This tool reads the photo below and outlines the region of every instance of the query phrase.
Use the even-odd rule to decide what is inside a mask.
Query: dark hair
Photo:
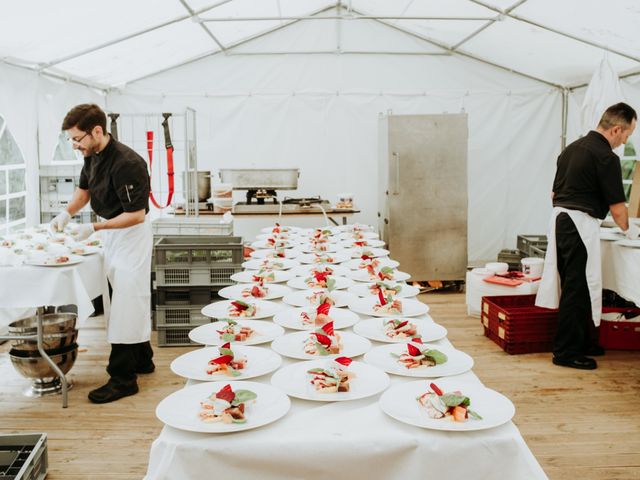
[[[94,104],[82,104],[74,107],[66,114],[62,124],[62,130],[68,130],[74,127],[76,127],[83,132],[90,133],[95,126],[100,126],[106,135],[106,115],[98,105]]]
[[[634,120],[637,120],[637,114],[633,108],[625,103],[620,102],[607,108],[600,120],[598,126],[605,130],[608,130],[615,126],[630,126]]]

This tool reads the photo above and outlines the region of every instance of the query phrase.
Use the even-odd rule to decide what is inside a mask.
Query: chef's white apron
[[[130,227],[119,229],[107,229],[100,231],[104,242],[104,264],[106,273],[113,290],[111,301],[111,305],[107,327],[108,343],[125,344],[141,343],[150,340],[151,327],[150,286],[150,273],[153,238],[150,220],[147,215],[144,222]]]
[[[602,302],[602,281],[600,251],[600,225],[601,221],[582,211],[565,209],[561,207],[554,207],[552,213],[548,231],[548,242],[542,278],[540,282],[535,304],[540,307],[558,309],[561,289],[560,278],[557,266],[557,258],[555,228],[557,216],[563,212],[567,213],[575,225],[587,252],[586,277],[591,302],[592,318],[596,327],[600,325]]]

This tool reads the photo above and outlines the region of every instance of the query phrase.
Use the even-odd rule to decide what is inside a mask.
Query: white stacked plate
[[[298,289],[320,288],[318,287],[312,287],[308,285],[305,281],[307,277],[295,277],[287,282],[287,286]],[[345,277],[336,277],[330,276],[326,278],[332,278],[335,282],[334,289],[338,290],[342,289],[346,289],[354,284],[353,280]]]
[[[358,232],[358,234],[354,234],[353,232],[343,232],[337,236],[342,240],[354,240],[367,239],[365,240],[374,239],[379,239],[379,235],[377,233],[369,231],[364,232]]]
[[[365,269],[357,269],[359,270],[354,270],[347,276],[350,278],[357,281],[370,283],[374,281],[378,281],[379,279],[372,275]],[[405,281],[411,278],[410,274],[396,270],[392,271],[393,279],[381,280],[387,282],[400,282]]]
[[[378,311],[373,308],[378,302],[378,299],[374,297],[368,298],[359,298],[350,303],[348,307],[354,312],[369,316],[394,318],[405,317],[411,317],[424,315],[428,313],[429,309],[428,305],[414,299],[401,299],[402,307],[402,313],[387,313]]]
[[[377,293],[371,293],[371,288],[375,283],[358,283],[348,288],[348,292],[361,297],[377,296]],[[415,297],[420,293],[420,289],[418,287],[399,282],[401,285],[401,290],[393,297],[404,298]],[[397,285],[397,283],[388,281],[383,283],[385,283],[391,286]]]
[[[301,314],[304,312],[310,313],[315,312],[315,308],[309,308],[301,307],[282,311],[275,315],[273,321],[277,324],[283,327],[296,330],[314,330],[320,328],[313,325],[304,325],[301,319]],[[360,319],[358,315],[348,310],[335,307],[331,307],[328,316],[333,319],[335,330],[347,328],[357,323]]]
[[[406,383],[399,383],[388,389],[380,398],[379,405],[386,414],[401,422],[424,428],[449,431],[470,431],[487,429],[496,427],[510,421],[515,413],[515,408],[511,401],[503,395],[480,384],[462,382],[454,378],[446,378],[433,382],[445,393],[459,391],[470,399],[470,408],[482,417],[482,421],[470,418],[463,422],[454,422],[451,417],[436,419],[430,418],[419,404],[416,398],[427,392],[429,383],[424,380]]]
[[[258,275],[260,270],[248,270],[236,273],[230,276],[230,280],[241,283],[258,283],[253,279],[254,275]],[[275,270],[271,272],[275,275],[273,280],[264,280],[265,284],[285,282],[292,279],[296,276],[289,271],[285,270]]]
[[[245,320],[267,318],[271,317],[284,308],[283,305],[269,301],[259,300],[252,300],[244,302],[257,306],[255,315],[248,317],[231,317],[229,314],[232,300],[214,302],[204,307],[201,311],[203,315],[212,318],[222,319],[231,318],[235,320]]]
[[[231,349],[235,355],[246,357],[247,363],[245,368],[237,371],[240,375],[234,377],[221,373],[207,374],[207,368],[210,360],[220,357],[219,347],[210,347],[194,350],[178,357],[171,363],[171,371],[185,378],[201,381],[243,380],[261,376],[270,373],[279,368],[282,360],[280,356],[271,350],[257,347],[233,345]]]
[[[272,258],[278,260],[282,258],[289,259],[293,259],[297,257],[301,254],[300,250],[290,248],[283,250],[284,257],[277,256],[275,249],[266,249],[256,250],[250,253],[250,257],[256,259]]]
[[[252,296],[246,297],[242,295],[243,289],[250,289],[257,285],[254,283],[252,284],[238,284],[222,288],[218,293],[220,297],[233,300],[251,301],[252,300],[258,299]],[[292,293],[292,289],[284,285],[276,284],[269,284],[264,286],[267,290],[267,294],[259,299],[266,300],[272,300],[280,298]]]
[[[367,256],[371,258],[387,257],[390,253],[389,250],[381,248],[370,248],[366,247],[364,248],[357,248],[345,249],[344,252],[350,255],[351,258],[359,259],[366,253]]]
[[[337,354],[323,356],[304,353],[304,345],[309,337],[311,332],[307,331],[301,331],[280,336],[272,342],[272,349],[276,352],[284,356],[297,359],[308,360],[323,358],[335,358],[343,356],[354,357],[364,354],[371,348],[371,343],[366,339],[350,332],[336,332],[341,335],[343,347],[341,352]]]
[[[321,292],[330,297],[334,303],[333,307],[345,307],[356,298],[353,294],[338,290],[336,290],[329,292],[327,290],[319,289],[314,289],[310,290],[299,290],[291,292],[284,296],[283,302],[294,307],[307,307],[318,306],[315,304],[311,304],[309,298],[315,293]]]
[[[293,397],[315,401],[343,401],[354,400],[373,396],[385,390],[389,384],[389,379],[388,375],[365,363],[355,361],[351,363],[347,369],[355,375],[349,382],[349,392],[319,393],[310,383],[311,375],[307,371],[313,368],[326,368],[331,360],[310,360],[312,361],[299,362],[286,366],[275,373],[271,379],[271,384]]]
[[[231,341],[232,345],[256,345],[270,342],[276,338],[284,334],[284,329],[280,326],[273,323],[260,320],[241,320],[236,320],[239,326],[244,326],[253,329],[254,333],[246,341]],[[223,340],[218,332],[223,330],[227,326],[227,322],[221,321],[211,323],[202,325],[192,329],[189,333],[189,338],[194,342],[206,345],[222,345],[228,342],[228,340]]]
[[[160,402],[156,409],[156,417],[167,425],[182,430],[205,433],[228,433],[256,428],[273,422],[284,416],[290,408],[290,401],[286,394],[270,385],[247,381],[224,381],[222,382],[207,382],[185,387],[169,395]],[[231,385],[234,392],[238,390],[248,390],[257,394],[257,400],[245,403],[246,423],[205,422],[200,419],[201,402],[227,385]]]
[[[457,375],[469,371],[473,367],[474,363],[473,359],[467,354],[452,347],[426,344],[418,345],[421,350],[430,349],[434,349],[444,353],[447,357],[447,362],[429,367],[423,366],[416,368],[407,368],[399,363],[392,354],[398,355],[407,351],[407,342],[376,347],[365,354],[364,360],[371,365],[381,369],[388,373],[402,376],[432,378]]]
[[[392,338],[387,336],[384,332],[384,322],[389,320],[396,319],[402,321],[408,320],[416,326],[417,332],[423,342],[434,342],[447,336],[447,329],[436,323],[427,315],[423,317],[416,317],[408,318],[402,317],[380,318],[367,318],[363,319],[355,325],[353,329],[355,333],[371,340],[388,343],[405,343],[410,339],[404,338]]]
[[[288,270],[299,266],[301,264],[294,260],[285,258],[281,259],[253,259],[246,261],[242,263],[242,267],[249,270],[271,269],[272,270]],[[279,264],[282,265],[278,267],[274,267],[274,264]]]
[[[376,239],[365,239],[361,240],[352,239],[348,240],[341,240],[339,244],[345,248],[353,249],[358,248],[362,248],[362,245],[358,245],[357,243],[365,242],[364,248],[382,248],[386,245],[384,241]]]
[[[264,240],[259,240],[251,243],[250,247],[257,249],[263,249],[272,250],[280,248],[289,249],[294,247],[295,243],[291,241],[279,240],[275,245],[268,242]]]
[[[322,244],[321,249],[306,242],[295,246],[305,253],[313,253],[320,254],[329,253],[333,253],[345,250],[345,248],[337,243],[328,243]]]

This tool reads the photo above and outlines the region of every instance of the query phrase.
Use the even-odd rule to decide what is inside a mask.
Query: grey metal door
[[[402,269],[410,273],[415,280],[464,280],[467,264],[467,144],[468,134],[466,114],[442,114],[438,115],[392,115],[381,118],[381,133],[386,133],[387,152],[383,159],[380,173],[381,185],[386,182],[386,187],[380,196],[385,199],[380,206],[382,234],[389,247],[392,257],[399,261]]]

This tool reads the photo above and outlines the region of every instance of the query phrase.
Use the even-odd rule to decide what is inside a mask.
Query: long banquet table
[[[626,299],[631,301],[640,306],[640,248],[630,248],[613,241],[601,240],[601,249],[602,271],[603,288],[614,291]]]

